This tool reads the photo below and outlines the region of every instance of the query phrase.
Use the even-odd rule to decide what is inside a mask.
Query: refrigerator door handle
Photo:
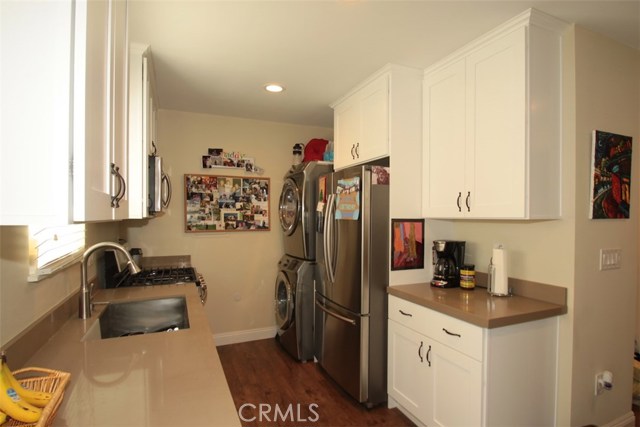
[[[329,207],[331,203],[331,199],[332,195],[328,194],[327,204],[325,208],[325,215],[323,219],[323,233],[322,237],[323,241],[323,251],[325,260],[324,265],[327,277],[331,282],[330,265],[330,256],[328,247],[329,235],[329,227],[328,223],[329,213]]]
[[[326,308],[316,300],[315,304],[318,307],[327,314],[347,323],[348,323],[354,326],[356,325],[356,321],[355,321],[344,316],[338,314],[331,311]]]
[[[324,236],[325,254],[325,263],[330,284],[333,284],[335,280],[335,206],[335,195],[331,194],[328,199],[328,204],[325,219],[325,232]]]

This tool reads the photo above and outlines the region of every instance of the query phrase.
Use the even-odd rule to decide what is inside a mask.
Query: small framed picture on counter
[[[424,219],[392,219],[391,262],[391,270],[424,269]]]

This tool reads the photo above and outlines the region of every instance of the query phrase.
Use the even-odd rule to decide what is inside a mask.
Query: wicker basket
[[[70,374],[65,372],[47,369],[45,368],[30,367],[13,371],[13,374],[24,387],[36,391],[40,391],[47,392],[52,394],[52,399],[42,410],[42,415],[37,423],[24,423],[11,419],[2,425],[2,427],[11,426],[25,426],[46,427],[51,426],[63,398],[65,388],[69,382]]]

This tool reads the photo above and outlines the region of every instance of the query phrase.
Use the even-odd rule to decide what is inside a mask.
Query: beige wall
[[[293,144],[306,143],[313,138],[332,139],[332,129],[283,124],[227,117],[160,110],[158,120],[159,153],[164,157],[173,183],[173,196],[168,212],[162,216],[149,221],[128,221],[123,232],[132,247],[141,247],[145,256],[189,254],[196,269],[204,275],[209,289],[209,296],[206,308],[214,335],[271,328],[275,327],[274,306],[274,290],[278,261],[283,254],[282,234],[278,219],[277,208],[284,175],[291,166]],[[185,233],[183,177],[185,173],[196,173],[224,175],[247,175],[227,169],[201,169],[201,157],[209,148],[223,148],[227,151],[239,151],[255,159],[255,164],[264,169],[263,177],[270,178],[271,196],[270,231]]]
[[[575,425],[607,423],[628,412],[631,403],[633,342],[635,334],[638,250],[638,223],[640,203],[637,178],[640,155],[637,144],[640,140],[640,52],[624,46],[576,26],[575,39],[576,73],[576,189],[574,314],[574,345],[571,422]],[[591,134],[594,129],[603,130],[632,136],[636,146],[633,153],[631,220],[589,220],[587,214],[589,203],[589,183],[591,148]],[[599,248],[622,248],[621,270],[598,271]],[[615,383],[613,390],[597,398],[593,394],[594,374],[605,369],[613,371]]]
[[[567,31],[564,42],[564,62],[563,197],[563,214],[561,219],[552,221],[428,221],[429,238],[453,238],[467,241],[467,261],[474,263],[479,271],[486,271],[493,243],[506,243],[510,253],[510,276],[568,288],[569,312],[560,318],[560,334],[558,388],[558,425],[605,424],[629,413],[631,407],[632,355],[636,324],[636,301],[638,246],[638,185],[633,188],[631,220],[588,220],[590,173],[591,133],[594,128],[633,136],[636,142],[639,137],[640,53],[579,27]],[[622,248],[622,269],[612,271],[598,272],[599,248]],[[595,374],[605,369],[613,372],[615,383],[613,390],[594,398]],[[639,150],[635,149],[633,177],[637,176]]]
[[[56,306],[78,290],[80,283],[80,269],[78,263],[67,268],[42,281],[35,283],[26,282],[29,271],[29,255],[28,230],[27,226],[1,226],[0,231],[0,346],[3,346]],[[100,224],[88,224],[87,229],[87,246],[97,242],[107,240],[116,241],[118,237],[118,228],[117,223],[104,223]]]

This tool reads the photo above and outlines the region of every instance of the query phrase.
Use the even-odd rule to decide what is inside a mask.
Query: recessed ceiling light
[[[264,87],[265,90],[272,93],[279,93],[283,91],[284,91],[284,87],[281,85],[273,83],[269,83],[271,84],[266,84]]]

